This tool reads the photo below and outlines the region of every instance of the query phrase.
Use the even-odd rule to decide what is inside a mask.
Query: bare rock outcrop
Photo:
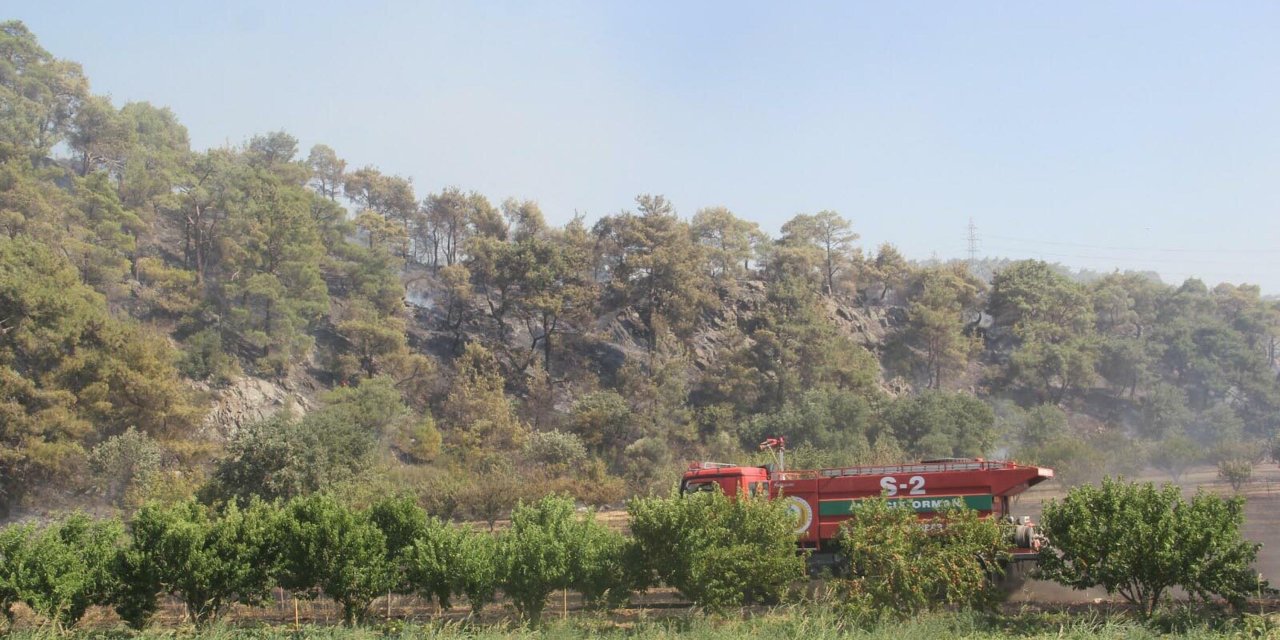
[[[212,398],[210,408],[203,425],[207,432],[219,438],[230,438],[243,426],[275,415],[283,410],[299,418],[312,408],[312,403],[301,394],[269,380],[248,376],[239,376],[225,387],[206,389]]]

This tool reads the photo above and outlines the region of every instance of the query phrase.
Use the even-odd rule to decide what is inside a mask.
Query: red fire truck
[[[940,459],[910,463],[794,471],[785,469],[785,442],[777,437],[760,445],[774,455],[776,464],[760,467],[704,462],[693,462],[682,478],[681,490],[684,494],[719,489],[729,496],[760,495],[785,500],[796,519],[796,531],[799,547],[808,551],[811,570],[837,566],[839,561],[836,540],[841,524],[852,517],[857,501],[884,496],[892,503],[912,507],[923,521],[937,512],[958,506],[977,510],[980,514],[1010,520],[1013,533],[1011,554],[1016,562],[1034,560],[1041,542],[1028,516],[1015,520],[1010,511],[1010,499],[1037,484],[1053,477],[1053,469],[980,459]]]

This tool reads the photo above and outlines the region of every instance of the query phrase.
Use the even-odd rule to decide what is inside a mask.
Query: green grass
[[[1279,619],[1260,616],[1237,618],[1209,614],[1194,608],[1175,609],[1145,624],[1121,614],[1110,615],[1097,611],[1069,612],[1028,612],[1000,615],[961,613],[929,614],[909,621],[886,623],[865,629],[855,626],[826,608],[786,607],[748,618],[718,617],[690,613],[674,617],[623,622],[606,616],[581,615],[565,620],[552,620],[537,629],[509,625],[473,626],[459,621],[435,624],[381,623],[354,629],[331,626],[305,626],[296,631],[290,626],[244,625],[221,625],[198,631],[192,628],[156,629],[137,634],[123,629],[72,631],[64,637],[87,640],[129,638],[164,640],[278,640],[499,639],[561,639],[616,638],[620,640],[733,640],[751,638],[810,640],[856,639],[877,640],[940,640],[1012,638],[1099,639],[1180,637],[1189,638],[1280,638]],[[49,630],[17,630],[8,635],[15,640],[42,640],[55,637]]]

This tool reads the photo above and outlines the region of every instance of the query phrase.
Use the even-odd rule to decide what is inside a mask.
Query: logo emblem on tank
[[[796,496],[788,496],[785,498],[787,511],[792,514],[796,523],[795,534],[805,534],[809,529],[813,520],[813,510],[811,505],[804,499]]]

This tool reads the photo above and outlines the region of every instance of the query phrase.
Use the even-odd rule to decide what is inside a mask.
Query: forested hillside
[[[877,212],[796,214],[774,237],[727,209],[642,194],[617,214],[550,225],[531,194],[508,198],[381,173],[371,158],[350,164],[325,144],[303,151],[287,132],[249,133],[239,147],[193,150],[178,114],[144,102],[118,104],[93,92],[79,65],[46,52],[20,22],[0,24],[0,515],[11,517],[76,506],[131,509],[146,499],[288,497],[328,489],[357,502],[407,489],[436,514],[494,520],[521,496],[561,489],[593,505],[671,486],[688,459],[748,459],[765,436],[786,436],[799,466],[950,456],[1008,456],[1057,466],[1065,483],[1152,465],[1176,477],[1189,465],[1208,461],[1239,470],[1263,459],[1280,423],[1277,365],[1280,307],[1252,285],[1164,284],[1144,274],[1114,273],[1084,282],[1043,261],[1002,262],[989,278],[964,263],[915,263],[890,246],[860,247],[857,219]]]

